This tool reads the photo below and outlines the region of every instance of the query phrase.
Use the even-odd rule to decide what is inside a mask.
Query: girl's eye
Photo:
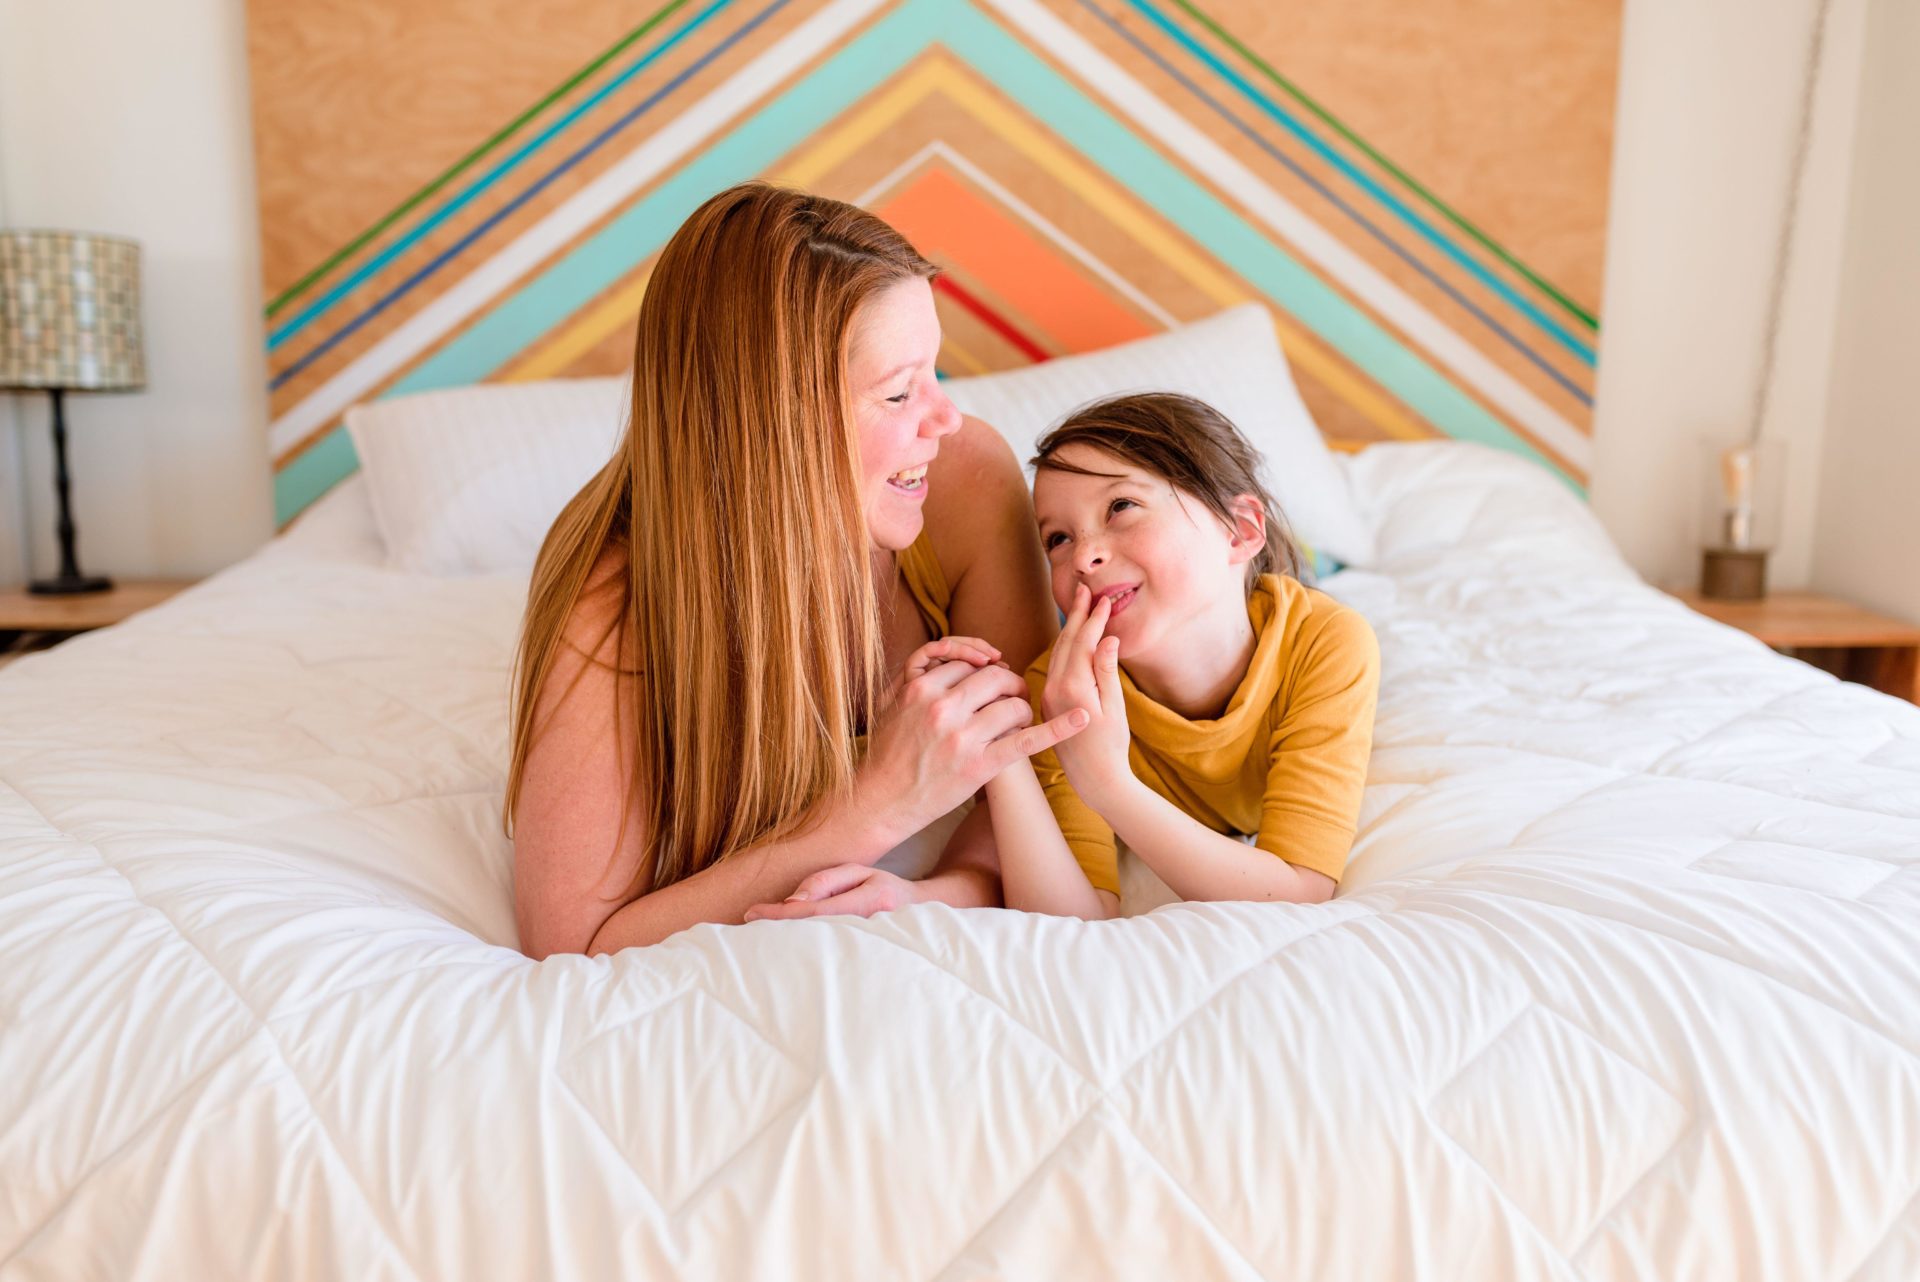
[[[1045,536],[1043,540],[1044,550],[1051,551],[1065,541],[1065,534],[1055,532]]]
[[[1125,507],[1134,507],[1138,505],[1132,500],[1124,498],[1116,498],[1110,505],[1109,511],[1111,515],[1120,511]]]

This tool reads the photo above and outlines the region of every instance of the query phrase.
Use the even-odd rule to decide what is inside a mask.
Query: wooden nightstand
[[[40,649],[68,635],[114,624],[191,586],[191,580],[121,580],[108,592],[66,597],[37,597],[20,588],[0,591],[0,665],[26,651]]]
[[[1694,590],[1674,590],[1670,593],[1702,614],[1746,632],[1774,648],[1838,676],[1920,704],[1920,627],[1831,598],[1808,592],[1778,592],[1752,603],[1705,600]]]

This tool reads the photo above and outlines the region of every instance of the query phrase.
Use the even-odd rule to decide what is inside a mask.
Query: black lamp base
[[[88,576],[63,576],[52,579],[32,581],[27,588],[29,594],[43,596],[67,596],[109,592],[113,587],[112,581],[106,577]]]
[[[28,594],[40,596],[72,596],[107,592],[114,586],[109,578],[82,574],[77,563],[75,532],[70,510],[62,387],[49,388],[51,396],[51,423],[54,447],[55,483],[58,506],[57,532],[60,540],[60,570],[54,578],[29,582]]]

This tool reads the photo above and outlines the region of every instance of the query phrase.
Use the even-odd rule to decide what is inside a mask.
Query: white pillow
[[[1319,551],[1349,565],[1366,565],[1374,559],[1374,539],[1353,498],[1349,486],[1296,390],[1266,307],[1252,302],[1158,335],[1092,353],[1058,358],[1019,370],[947,381],[942,385],[957,407],[1001,431],[1024,464],[1040,436],[1075,408],[1105,396],[1134,391],[1173,391],[1202,399],[1230,418],[1264,458],[1266,483],[1296,536]]]
[[[623,377],[477,385],[408,395],[354,406],[346,415],[346,425],[365,475],[374,516],[393,568],[444,576],[530,571],[541,543],[563,507],[612,456],[625,423],[630,382]]]

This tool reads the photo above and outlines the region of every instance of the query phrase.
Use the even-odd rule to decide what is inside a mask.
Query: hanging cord
[[[1762,367],[1754,395],[1748,438],[1749,445],[1759,443],[1772,382],[1781,312],[1806,161],[1809,152],[1813,110],[1830,0],[1817,0],[1803,79],[1797,137],[1788,181],[1786,205],[1780,229],[1770,291],[1762,355]]]

